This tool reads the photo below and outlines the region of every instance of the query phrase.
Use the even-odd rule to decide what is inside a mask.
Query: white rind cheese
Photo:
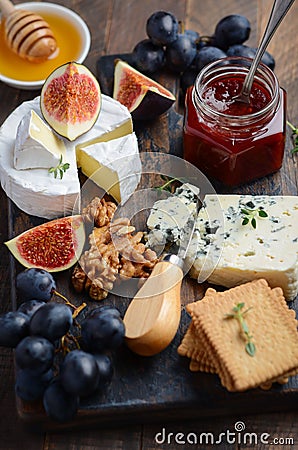
[[[91,130],[72,142],[62,138],[66,149],[65,160],[71,166],[65,171],[62,181],[59,177],[54,178],[53,174],[49,172],[47,168],[38,168],[23,170],[17,170],[14,166],[14,150],[18,126],[24,116],[32,110],[40,116],[39,97],[27,102],[22,103],[6,120],[0,128],[0,172],[1,184],[8,197],[22,210],[28,214],[48,219],[52,219],[63,216],[78,213],[80,208],[80,185],[77,166],[75,146],[90,142],[95,142],[101,136],[106,135],[103,139],[108,140],[129,133],[132,128],[131,116],[127,108],[108,96],[102,95],[102,104],[100,113],[94,126]],[[134,172],[134,166],[129,166],[126,171]],[[123,196],[126,188],[125,182],[121,188]],[[131,191],[129,186],[127,192]]]
[[[71,214],[75,205],[77,204],[80,187],[77,170],[75,154],[72,147],[66,144],[66,161],[71,165],[65,173],[62,180],[57,179],[44,168],[39,168],[28,170],[19,170],[15,169],[13,161],[14,149],[17,130],[18,125],[24,116],[32,109],[38,114],[40,114],[39,105],[39,97],[31,101],[22,104],[9,116],[0,129],[0,168],[1,184],[8,197],[22,210],[28,214],[49,219]]]
[[[78,146],[76,149],[78,166],[86,176],[90,177],[94,182],[112,195],[118,203],[124,204],[135,190],[140,180],[142,169],[138,149],[138,144],[135,132],[106,142],[99,141],[88,146]]]
[[[103,142],[127,135],[133,132],[133,125],[131,115],[126,107],[114,99],[108,96],[102,95],[102,106],[97,121],[89,132],[79,137],[75,140],[75,144],[76,148],[81,148],[95,144],[99,142]]]
[[[61,156],[63,161],[65,162],[66,150],[64,143],[48,126],[38,115],[33,109],[23,116],[18,126],[17,131],[14,150],[14,167],[18,170],[34,168],[47,168],[56,167],[59,163]]]
[[[196,223],[196,228],[188,256],[192,264],[190,271],[191,276],[201,282],[206,280],[211,283],[229,288],[259,278],[265,278],[272,287],[281,287],[287,300],[293,300],[298,294],[298,196],[273,196],[225,195],[206,195]],[[159,243],[171,241],[168,230],[173,230],[172,223],[183,216],[183,208],[176,207],[172,212],[170,221],[163,216],[162,224],[159,220],[156,210],[149,225],[152,231],[148,234],[159,238]],[[246,216],[242,210],[253,210],[256,218],[256,228],[253,227],[250,220],[246,225],[242,223]],[[258,215],[258,210],[266,211],[267,217],[262,218]],[[179,241],[180,235],[179,230],[175,229],[176,237]],[[157,205],[162,209],[167,206],[161,202]]]

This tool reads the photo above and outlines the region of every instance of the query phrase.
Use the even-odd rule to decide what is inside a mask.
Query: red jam
[[[234,97],[240,93],[245,74],[245,69],[232,66],[228,66],[212,72],[212,67],[205,77],[203,73],[198,76],[195,86],[188,89],[186,97],[186,108],[184,120],[184,158],[197,167],[209,178],[218,180],[226,185],[236,186],[270,174],[280,169],[283,159],[285,140],[285,91],[279,87],[276,79],[272,72],[266,66],[260,68],[267,73],[262,77],[261,71],[255,80],[252,87],[249,105],[235,101]]]
[[[240,94],[243,83],[243,77],[237,77],[233,78],[229,77],[216,80],[203,91],[202,96],[206,103],[208,105],[216,111],[224,113],[228,115],[241,116],[255,113],[263,109],[270,101],[270,95],[268,91],[263,88],[260,84],[256,83],[253,84],[250,95],[250,103],[248,104],[234,100],[235,96]]]

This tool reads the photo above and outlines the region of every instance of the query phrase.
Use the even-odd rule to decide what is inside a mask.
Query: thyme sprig
[[[241,208],[241,212],[243,216],[242,225],[246,225],[250,223],[253,228],[256,229],[257,225],[257,217],[263,218],[267,218],[268,216],[267,212],[261,207],[259,208],[254,209],[246,208]]]
[[[291,128],[292,132],[293,141],[294,147],[291,151],[292,153],[293,154],[298,152],[298,128],[296,127],[288,121],[287,120],[287,125]]]
[[[65,171],[69,169],[70,165],[69,163],[63,163],[63,155],[61,154],[59,162],[57,166],[53,167],[51,167],[48,171],[49,173],[53,173],[54,174],[54,178],[57,178],[59,174],[59,178],[62,179],[64,175]]]
[[[229,319],[231,318],[235,318],[239,322],[241,329],[242,333],[243,332],[246,339],[245,349],[248,354],[253,357],[255,355],[256,349],[255,345],[252,341],[253,337],[250,333],[246,322],[244,319],[245,315],[251,310],[251,307],[246,309],[245,311],[242,311],[246,303],[242,302],[234,306],[232,310],[233,312],[225,315],[225,318]]]
[[[161,178],[166,181],[163,185],[156,187],[155,189],[161,193],[163,191],[173,192],[172,191],[172,184],[177,181],[183,183],[187,181],[186,179],[176,177],[172,178],[167,177],[163,175],[161,175]]]

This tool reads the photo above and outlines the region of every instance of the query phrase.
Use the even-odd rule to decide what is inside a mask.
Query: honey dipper
[[[13,4],[8,0],[0,0],[0,9],[5,20],[5,27],[4,29],[6,42],[10,49],[21,57],[35,63],[41,62],[49,58],[57,49],[57,45],[56,40],[48,24],[41,16],[29,11],[15,8]]]

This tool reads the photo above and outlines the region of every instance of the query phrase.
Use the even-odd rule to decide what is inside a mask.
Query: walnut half
[[[95,197],[83,210],[82,214],[85,222],[94,223],[94,227],[101,227],[110,223],[117,207],[115,203],[110,201],[106,201],[103,197],[102,199]]]
[[[148,248],[141,242],[145,234],[140,231],[133,234],[136,230],[131,224],[129,218],[119,218],[111,222],[113,216],[117,205],[112,206],[109,202],[96,198],[84,209],[84,217],[89,223],[93,221],[95,225],[89,236],[89,248],[82,255],[72,274],[72,283],[77,292],[81,292],[86,291],[93,300],[101,300],[105,298],[112,289],[117,278],[121,280],[132,278],[147,278],[158,260],[156,253]]]

